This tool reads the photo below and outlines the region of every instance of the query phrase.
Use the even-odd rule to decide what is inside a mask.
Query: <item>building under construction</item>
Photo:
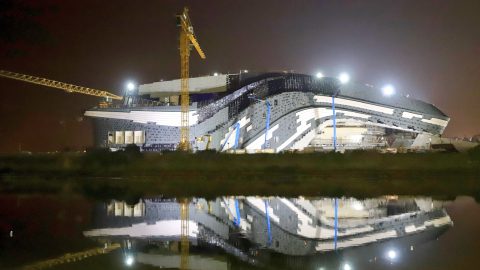
[[[102,97],[106,99],[96,107],[86,111],[84,115],[94,120],[95,145],[115,150],[123,148],[130,144],[137,144],[143,151],[182,150],[200,150],[213,149],[219,151],[254,152],[279,152],[289,150],[333,150],[392,148],[426,149],[430,147],[433,138],[441,135],[450,119],[433,105],[401,95],[394,95],[393,87],[386,96],[378,89],[372,86],[335,78],[313,76],[289,72],[277,72],[259,73],[244,71],[233,74],[189,78],[189,62],[190,52],[193,47],[202,59],[207,58],[195,36],[187,7],[177,16],[177,25],[180,30],[179,41],[181,68],[180,79],[141,85],[135,89],[133,83],[123,97],[104,91],[8,71],[0,70],[0,76],[72,92]],[[113,104],[112,100],[122,100]]]
[[[310,149],[323,150],[338,149],[342,150],[355,149],[400,148],[425,149],[429,147],[432,139],[441,135],[448,123],[449,117],[431,104],[398,94],[389,96],[383,95],[381,90],[369,85],[352,82],[342,83],[339,79],[327,77],[319,78],[309,75],[286,72],[260,73],[243,71],[235,74],[207,76],[188,79],[190,95],[189,120],[189,142],[192,150],[214,149],[220,151],[233,150],[251,152],[266,151],[275,152]],[[176,149],[180,141],[181,109],[179,98],[181,91],[181,79],[139,85],[137,89],[125,96],[121,105],[99,106],[86,111],[84,115],[94,120],[95,145],[99,147],[107,147],[113,150],[122,148],[130,144],[136,144],[144,151],[159,151]]]

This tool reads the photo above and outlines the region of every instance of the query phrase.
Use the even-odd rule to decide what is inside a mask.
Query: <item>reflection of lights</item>
[[[343,267],[343,270],[352,270],[352,267],[347,263],[345,263]]]
[[[128,255],[125,260],[125,264],[128,266],[132,266],[134,262],[134,260],[133,256],[129,255]]]
[[[355,210],[360,211],[364,209],[364,208],[361,202],[357,201],[356,201],[352,204],[352,208]]]
[[[389,250],[387,254],[387,255],[390,260],[394,260],[397,256],[397,252],[394,250]]]

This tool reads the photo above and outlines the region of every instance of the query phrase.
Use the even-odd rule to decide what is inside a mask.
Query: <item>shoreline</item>
[[[118,152],[100,152],[102,153],[11,156],[0,156],[0,193],[33,192],[46,193],[68,191],[81,193],[96,197],[117,196],[133,197],[163,194],[167,196],[202,196],[209,197],[227,195],[334,196],[372,197],[390,194],[405,195],[445,196],[450,197],[461,195],[472,196],[479,201],[480,195],[480,156],[477,152],[467,153],[382,154],[371,152],[356,152],[345,154],[328,153],[300,154],[281,154],[233,155],[213,153],[187,154],[183,153],[149,154]]]

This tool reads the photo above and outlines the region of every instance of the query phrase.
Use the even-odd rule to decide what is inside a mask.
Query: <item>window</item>
[[[143,131],[134,131],[134,143],[137,144],[141,144],[145,143],[145,132]]]
[[[108,134],[108,142],[109,146],[110,144],[114,144],[115,142],[115,138],[113,132],[109,131]]]
[[[277,106],[278,104],[278,100],[276,98],[274,101],[274,106]]]
[[[133,131],[125,131],[125,144],[133,144],[134,142],[134,136]]]
[[[123,144],[125,143],[124,132],[122,131],[115,131],[115,143],[118,144]]]

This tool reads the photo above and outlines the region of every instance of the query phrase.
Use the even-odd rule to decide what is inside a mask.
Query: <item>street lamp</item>
[[[339,95],[340,90],[336,88],[332,95],[332,111],[333,131],[333,146],[335,153],[337,149],[337,144],[336,125],[336,121],[335,102],[335,96]],[[343,72],[339,75],[338,80],[339,80],[341,84],[346,84],[350,81],[350,77],[347,73]]]
[[[324,76],[321,72],[317,72],[316,74],[316,78],[319,79],[324,77]]]
[[[333,130],[333,144],[334,152],[336,152],[337,148],[337,138],[336,121],[335,102],[335,98],[339,93],[340,91],[337,87],[332,94],[332,112]]]

